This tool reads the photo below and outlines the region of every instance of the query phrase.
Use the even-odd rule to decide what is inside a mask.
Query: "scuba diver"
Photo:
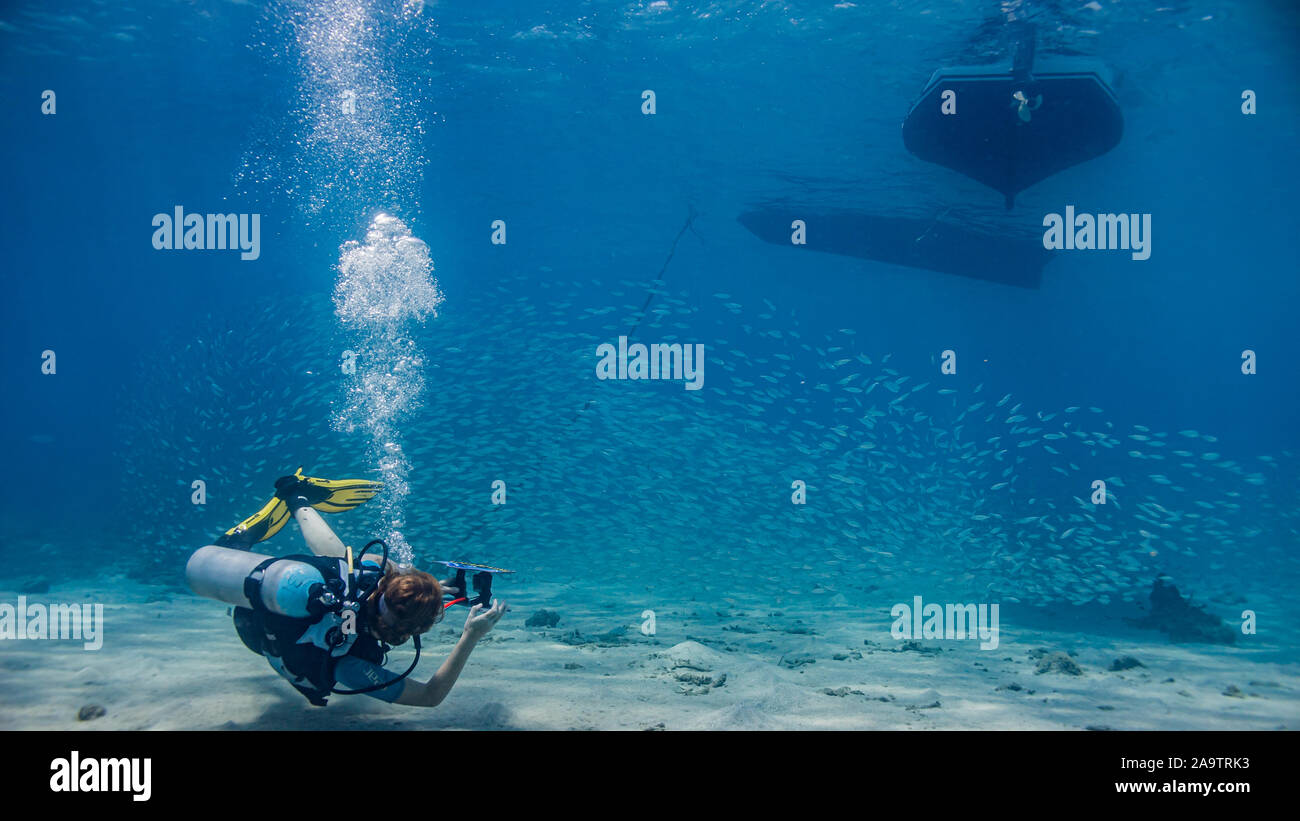
[[[491,575],[510,570],[444,561],[458,572],[442,583],[429,573],[389,562],[387,543],[375,538],[357,553],[345,545],[317,512],[337,513],[353,509],[379,493],[383,484],[365,480],[328,480],[305,476],[300,469],[275,481],[275,496],[260,510],[190,557],[186,569],[187,582],[197,594],[232,604],[236,631],[247,647],[259,654],[314,705],[325,706],[329,694],[364,694],[395,704],[433,707],[441,703],[453,687],[476,644],[497,624],[507,610],[505,602],[491,599]],[[462,603],[470,608],[461,637],[434,676],[424,683],[409,677],[420,659],[421,635],[441,621],[447,608]],[[313,555],[271,557],[251,552],[251,547],[277,533],[292,515]],[[412,639],[416,657],[403,673],[395,673],[384,668],[387,651]],[[465,595],[465,571],[473,571],[474,598]],[[381,546],[379,556],[370,550]]]

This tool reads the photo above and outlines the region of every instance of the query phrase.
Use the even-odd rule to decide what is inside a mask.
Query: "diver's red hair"
[[[443,612],[442,591],[438,580],[427,572],[416,570],[401,571],[390,566],[378,585],[369,603],[369,621],[379,638],[389,644],[401,644],[413,635],[425,633],[440,619]],[[382,617],[378,610],[378,601],[381,595],[388,615]]]

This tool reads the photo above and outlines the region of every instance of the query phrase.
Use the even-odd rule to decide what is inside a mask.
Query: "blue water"
[[[1103,632],[1136,613],[1160,573],[1234,625],[1243,606],[1261,610],[1260,640],[1283,641],[1297,626],[1297,344],[1297,14],[1288,2],[1025,4],[1040,28],[1039,55],[1088,55],[1110,65],[1126,131],[1115,150],[1028,188],[1008,212],[996,192],[905,152],[899,124],[936,67],[1009,60],[997,3],[654,3],[376,3],[8,5],[0,15],[0,97],[4,102],[3,292],[0,429],[10,483],[0,498],[0,524],[14,581],[115,572],[181,591],[184,558],[258,507],[284,472],[386,478],[391,500],[333,520],[351,543],[398,533],[415,563],[461,558],[521,569],[517,590],[542,577],[635,613],[657,596],[717,601],[778,591],[813,609],[828,592],[879,615],[915,593],[941,600],[1015,601],[1030,615]],[[765,244],[736,222],[752,205],[772,199],[974,225],[998,236],[1040,238],[1043,214],[1065,210],[1152,214],[1151,259],[1115,252],[1057,252],[1037,290]],[[394,215],[427,249],[441,302],[428,316],[360,330],[342,321],[333,302],[344,243],[362,243],[377,214]],[[634,341],[702,343],[708,351],[704,387],[596,380],[596,346],[633,331]],[[380,333],[409,367],[383,430],[339,421],[356,382],[338,362],[369,333]],[[236,251],[154,250],[152,218],[179,205],[188,212],[261,214],[260,258],[243,262]],[[931,384],[891,411],[889,387],[851,394],[838,381],[857,371],[857,385],[904,376]],[[1110,478],[1121,509],[1089,510],[1090,481]],[[1067,421],[1115,442],[1083,446],[1059,425]],[[940,375],[937,357],[956,350],[958,373]],[[808,483],[808,505],[791,504],[792,481]],[[1242,90],[1256,92],[1258,114],[1240,112]],[[1241,373],[1244,349],[1257,352],[1258,373]],[[491,482],[508,486],[508,503],[492,505]],[[43,350],[56,351],[57,373],[41,373]],[[42,114],[42,90],[56,92],[56,113]],[[192,504],[192,481],[206,482],[206,504]],[[491,243],[494,219],[507,224],[506,244]],[[347,88],[357,91],[356,113],[339,109]],[[644,89],[656,92],[656,113],[642,114]]]

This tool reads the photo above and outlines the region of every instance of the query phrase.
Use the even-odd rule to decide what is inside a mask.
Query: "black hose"
[[[352,690],[342,690],[332,687],[331,692],[335,694],[363,694],[385,688],[408,677],[418,664],[421,654],[421,641],[419,635],[412,636],[416,653],[415,658],[407,669],[402,674],[387,682],[363,688]],[[389,547],[383,539],[374,539],[365,545],[355,557],[355,562],[359,565],[362,557],[376,544],[383,546],[383,559],[381,567],[387,567],[389,552]]]
[[[389,552],[389,548],[386,542],[381,539],[374,539],[365,545],[359,553],[355,557],[355,563],[359,565],[362,558],[371,547],[378,544],[383,546],[383,561],[381,565],[381,570],[386,568],[388,562]]]
[[[419,662],[421,654],[421,641],[419,635],[413,635],[413,642],[415,650],[415,658],[407,669],[397,677],[389,681],[363,688],[352,690],[343,690],[331,687],[331,693],[348,695],[368,693],[389,687],[399,681],[403,680],[411,674]]]

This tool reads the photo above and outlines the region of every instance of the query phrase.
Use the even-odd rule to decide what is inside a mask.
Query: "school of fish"
[[[701,302],[658,282],[571,280],[540,271],[494,281],[411,331],[409,344],[423,351],[423,399],[405,413],[400,445],[409,487],[402,526],[416,563],[457,558],[517,568],[523,584],[531,572],[637,595],[689,586],[689,596],[725,598],[740,592],[843,594],[852,602],[912,592],[1031,606],[1142,601],[1157,574],[1167,573],[1187,589],[1227,596],[1249,593],[1254,580],[1294,576],[1297,563],[1297,479],[1290,451],[1228,459],[1208,432],[1117,428],[1098,407],[1027,408],[1009,392],[941,374],[938,364],[904,373],[886,352],[862,349],[856,329],[811,327],[769,302],[751,311],[723,292]],[[152,535],[179,569],[186,555],[259,506],[277,477],[303,464],[310,475],[382,477],[370,431],[332,425],[355,383],[340,370],[341,352],[358,340],[336,324],[325,293],[233,322],[211,318],[170,357],[145,366],[127,399],[137,405],[120,439],[129,499],[173,508],[163,521],[184,523]],[[638,340],[706,344],[705,389],[685,392],[679,384],[595,379],[596,347],[635,327]],[[369,504],[335,521],[344,538],[358,545],[385,527],[380,509]],[[192,480],[205,480],[209,500],[197,516],[187,511]],[[492,504],[491,485],[505,482],[505,504]],[[795,481],[806,483],[806,504],[793,503]],[[1104,504],[1095,504],[1094,480],[1105,481]]]

